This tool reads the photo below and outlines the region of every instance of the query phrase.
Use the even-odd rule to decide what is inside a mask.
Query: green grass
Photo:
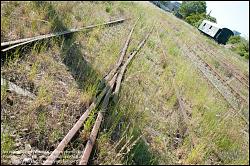
[[[14,145],[14,142],[12,137],[10,137],[10,135],[6,133],[1,133],[1,151],[4,152],[8,152],[12,150]]]
[[[226,51],[211,40],[205,38],[193,28],[170,15],[162,12],[147,2],[32,2],[20,3],[9,2],[0,7],[3,11],[1,34],[4,41],[54,32],[67,29],[99,23],[115,18],[128,17],[133,19],[111,27],[102,27],[91,30],[73,34],[66,37],[60,37],[36,43],[26,48],[26,52],[19,50],[12,54],[16,58],[8,60],[1,70],[1,75],[28,89],[30,83],[34,84],[33,92],[37,95],[35,100],[25,99],[20,96],[14,96],[15,105],[10,107],[4,99],[9,95],[1,85],[1,99],[4,108],[10,112],[17,112],[19,115],[16,121],[11,124],[13,130],[27,127],[31,132],[25,136],[39,140],[33,146],[42,150],[52,150],[67,133],[90,104],[92,100],[97,93],[100,80],[109,71],[116,62],[134,21],[140,16],[141,18],[133,33],[127,54],[131,53],[153,25],[155,29],[144,46],[131,62],[127,69],[123,79],[117,103],[110,102],[90,159],[90,164],[205,164],[213,161],[218,164],[247,164],[249,159],[247,147],[249,145],[241,131],[244,125],[240,118],[232,115],[229,106],[219,93],[201,74],[184,55],[172,38],[178,39],[182,42],[197,44],[197,41],[190,40],[192,35],[200,39],[206,48],[212,48],[223,51],[221,55],[233,62],[243,71],[249,70],[245,61],[235,57],[230,51]],[[69,150],[75,149],[82,150],[96,118],[96,114],[101,108],[96,108],[84,124],[80,131],[67,148]],[[182,96],[191,107],[189,124],[183,124],[180,115],[178,103],[173,84],[173,72],[175,72],[176,87]],[[177,131],[182,131],[184,125],[189,128],[189,132],[177,146],[173,146]],[[222,67],[206,53],[201,55],[219,69]],[[4,147],[11,149],[12,142],[8,136],[4,136]],[[23,11],[19,15],[30,19],[18,19],[14,23],[14,17],[19,11]],[[168,23],[175,24],[179,31],[175,32]],[[159,36],[162,42],[162,49],[160,49],[159,39],[156,30],[160,31]],[[191,141],[195,142],[195,146],[191,148]],[[181,158],[176,154],[181,152]],[[227,114],[228,118],[223,119]],[[165,56],[161,50],[165,51]],[[4,119],[3,124],[7,123]]]

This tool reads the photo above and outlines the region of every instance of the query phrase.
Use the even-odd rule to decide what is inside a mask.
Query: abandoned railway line
[[[42,35],[34,37],[22,39],[20,39],[13,41],[5,42],[1,43],[1,47],[3,47],[4,48],[0,50],[3,52],[5,52],[12,49],[16,48],[20,46],[26,45],[33,42],[39,41],[44,39],[48,39],[54,37],[62,36],[63,35],[67,35],[72,33],[79,32],[85,30],[89,30],[97,27],[106,26],[115,25],[113,24],[121,23],[127,20],[129,20],[129,18],[122,18],[117,20],[111,21],[101,24],[92,25],[81,28],[75,29],[71,29],[66,31],[60,32],[51,33],[51,34]],[[5,48],[6,47],[8,48]]]
[[[236,142],[233,136],[237,134],[247,134],[244,123],[249,124],[249,120],[246,114],[249,108],[249,84],[248,74],[244,73],[247,69],[232,63],[233,59],[228,59],[211,45],[207,44],[204,39],[200,42],[191,41],[203,37],[196,34],[185,34],[187,29],[180,27],[169,19],[158,22],[156,19],[147,21],[148,16],[139,14],[124,14],[118,6],[119,13],[114,17],[127,16],[111,21],[99,23],[99,19],[93,20],[99,24],[68,30],[1,43],[2,63],[6,54],[6,65],[1,75],[1,85],[5,91],[5,105],[1,107],[6,125],[5,132],[14,127],[15,131],[10,136],[14,143],[14,148],[9,151],[3,153],[4,162],[16,163],[12,160],[18,157],[21,164],[41,164],[45,165],[70,164],[84,165],[91,164],[123,163],[132,150],[132,159],[140,150],[139,160],[144,157],[151,162],[155,154],[159,155],[160,163],[180,164],[209,162],[214,163],[227,163],[227,158],[223,156],[226,150],[218,148],[216,141],[228,138]],[[193,154],[198,151],[205,157],[208,153],[211,158],[197,159]],[[110,4],[105,4],[107,17],[110,21],[109,7],[116,8]],[[17,60],[9,57],[16,50]],[[191,37],[182,39],[182,34]],[[47,49],[37,49],[41,45]],[[23,118],[29,121],[23,123]],[[133,164],[141,161],[131,161]],[[13,120],[16,124],[9,124]],[[228,124],[233,124],[230,129]],[[68,27],[72,23],[66,23]],[[245,142],[239,145],[246,145]],[[89,4],[95,6],[99,4]],[[52,86],[47,88],[48,84]]]
[[[240,94],[226,82],[226,80],[222,78],[218,72],[217,72],[206,62],[193,50],[191,45],[187,44],[186,43],[174,38],[171,35],[172,40],[176,43],[186,57],[188,57],[191,61],[202,73],[205,77],[220,93],[231,106],[242,119],[249,125],[249,121],[245,115],[242,115],[240,111],[241,111],[241,105],[245,103],[248,104],[248,103],[247,99]],[[176,33],[178,28],[173,25],[169,22],[169,24]],[[164,27],[163,28],[168,32]]]
[[[107,111],[109,102],[111,96],[116,102],[118,97],[122,79],[124,76],[125,71],[128,65],[134,57],[140,50],[146,42],[152,32],[154,27],[149,31],[145,37],[139,44],[136,49],[131,52],[128,57],[125,58],[132,36],[132,34],[135,28],[137,23],[140,18],[138,18],[134,25],[133,25],[123,48],[120,53],[120,57],[117,63],[115,64],[113,69],[105,76],[100,84],[100,88],[102,88],[104,84],[105,86],[99,95],[95,97],[92,103],[89,107],[74,125],[68,133],[62,140],[54,151],[49,155],[47,159],[43,164],[46,165],[52,165],[55,161],[63,151],[64,149],[78,131],[82,125],[89,116],[91,112],[101,104],[101,109],[98,113],[96,120],[79,163],[81,165],[86,165],[90,156],[99,129],[104,117],[104,113]],[[81,29],[62,32],[53,34],[38,36],[38,37],[23,39],[18,40],[9,42],[5,42],[0,45],[4,47],[10,46],[1,50],[4,52],[26,44],[40,40],[67,34],[80,31],[84,29],[89,29],[100,26],[124,22],[127,19],[120,19],[118,20],[109,22],[102,24],[85,27]],[[19,87],[23,93],[31,93]],[[1,80],[2,85],[5,81]],[[134,142],[129,146],[133,146]],[[17,91],[16,88],[12,91]],[[139,138],[135,141],[137,142]],[[12,83],[10,82],[13,88]],[[45,153],[48,155],[48,152]]]
[[[132,59],[137,53],[145,43],[153,29],[148,34],[144,40],[140,43],[137,49],[132,52],[125,62],[124,58],[129,45],[129,43],[131,40],[132,33],[139,19],[138,19],[130,33],[123,49],[119,60],[113,69],[109,73],[109,74],[105,76],[102,83],[108,84],[106,86],[99,95],[93,102],[90,106],[84,113],[73,127],[66,136],[48,158],[48,159],[43,163],[47,165],[53,163],[69,142],[80,128],[84,122],[88,117],[91,111],[95,108],[101,103],[104,96],[105,96],[102,107],[102,111],[99,111],[96,121],[96,123],[93,128],[93,132],[92,132],[88,141],[83,155],[81,161],[80,159],[80,164],[87,164],[89,157],[101,123],[104,116],[103,114],[107,107],[109,102],[109,98],[112,96],[111,92],[116,82],[116,88],[114,92],[117,96],[121,85],[121,81],[123,77],[126,68]],[[35,37],[23,39],[19,39],[19,40],[1,43],[2,51],[3,52],[34,42],[41,40],[68,34],[101,26],[110,25],[118,23],[122,23],[124,21],[129,19],[120,19],[108,22],[103,24],[93,25],[78,29],[74,29],[67,31],[54,33],[54,34],[43,35]],[[32,96],[33,100],[35,97],[35,95],[26,90],[21,88],[14,84],[1,78],[1,85],[7,85],[10,90],[25,96],[25,95]],[[121,66],[123,60],[125,64]]]
[[[205,49],[204,46],[203,47],[200,43],[193,47],[197,47],[199,51],[200,50],[204,52],[209,53],[214,60],[216,57],[216,61],[219,61],[220,64],[231,73],[232,73],[235,78],[243,85],[247,88],[249,88],[249,81],[246,76],[242,75],[236,67],[229,62],[225,58],[221,56],[222,57],[218,57],[218,53],[216,53],[213,51],[209,49]]]

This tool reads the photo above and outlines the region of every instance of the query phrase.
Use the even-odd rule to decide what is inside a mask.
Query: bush
[[[231,44],[239,43],[241,39],[240,36],[231,36],[228,41],[228,42],[226,43]]]
[[[111,9],[111,6],[107,6],[105,10],[107,13],[110,13]]]
[[[240,55],[241,56],[247,58],[245,59],[249,59],[249,41],[248,41],[243,38],[239,36],[231,36],[228,41],[227,44],[233,44],[232,51],[233,51]]]

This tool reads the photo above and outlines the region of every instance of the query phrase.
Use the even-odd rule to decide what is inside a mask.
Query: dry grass
[[[247,164],[249,160],[248,142],[243,132],[243,123],[240,118],[232,114],[229,106],[216,89],[211,86],[184,56],[171,38],[177,38],[186,42],[191,42],[195,45],[195,41],[190,40],[190,35],[194,34],[204,41],[205,46],[224,51],[224,49],[205,38],[192,27],[161,11],[147,2],[23,2],[8,2],[1,5],[1,36],[3,41],[18,39],[75,27],[79,27],[121,17],[130,17],[134,19],[113,27],[97,28],[91,31],[78,33],[67,37],[55,38],[30,47],[24,54],[21,50],[16,52],[16,59],[10,61],[1,67],[1,75],[5,78],[36,94],[37,98],[33,100],[8,92],[1,85],[1,109],[5,111],[0,124],[18,132],[18,135],[24,135],[24,141],[34,148],[42,150],[53,150],[59,142],[82,114],[97,92],[99,81],[114,65],[131,27],[136,19],[141,16],[139,23],[136,27],[127,53],[131,52],[144,37],[151,27],[155,25],[155,29],[143,48],[134,59],[127,69],[121,88],[118,103],[110,103],[107,113],[90,160],[90,164],[234,164]],[[73,139],[67,149],[83,150],[88,135],[96,115],[94,111],[77,136],[79,137]],[[184,129],[175,92],[172,81],[173,77],[175,71],[175,81],[191,115],[189,124],[184,125],[189,129],[187,134],[182,133]],[[243,71],[249,71],[245,61],[237,58],[230,52],[225,51],[225,58],[232,57],[229,59]],[[5,150],[10,150],[13,144],[8,135],[2,135],[1,140],[1,146]],[[176,26],[178,33],[172,30],[169,22]],[[208,55],[202,54],[214,65]],[[23,128],[28,128],[28,133],[22,132]],[[180,141],[176,139],[181,132],[181,137]],[[23,149],[22,146],[13,150]],[[16,118],[10,119],[10,115]],[[195,143],[193,148],[191,141]],[[141,139],[135,140],[142,135]],[[14,142],[19,140],[14,138]]]

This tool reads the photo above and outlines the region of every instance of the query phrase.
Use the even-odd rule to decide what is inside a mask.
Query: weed
[[[2,85],[1,86],[1,102],[2,102],[6,99],[7,95],[7,93],[8,85],[6,84]]]
[[[110,5],[106,7],[105,11],[108,13],[110,13],[112,9],[112,7]]]
[[[187,99],[191,110],[190,124],[185,125],[194,133],[194,137],[197,141],[192,150],[191,145],[191,134],[186,136],[183,144],[178,144],[178,150],[184,149],[186,151],[181,156],[184,162],[190,164],[206,164],[216,151],[222,159],[219,164],[228,163],[233,164],[247,163],[249,156],[245,147],[248,145],[241,134],[242,124],[238,117],[229,117],[222,126],[220,115],[228,113],[229,107],[226,102],[219,94],[201,75],[192,65],[173,39],[181,39],[180,42],[196,45],[198,43],[191,37],[193,36],[203,43],[205,47],[223,51],[222,55],[246,73],[249,73],[246,61],[240,60],[231,52],[219,47],[211,40],[205,39],[191,28],[167,13],[160,12],[153,6],[146,2],[74,2],[70,3],[44,2],[39,1],[30,3],[11,3],[1,6],[3,13],[1,31],[2,40],[6,41],[22,37],[28,37],[60,31],[75,27],[80,27],[97,23],[102,23],[107,20],[120,17],[133,18],[122,24],[110,27],[102,27],[35,43],[22,50],[9,54],[7,58],[9,62],[4,68],[7,72],[3,72],[8,79],[14,77],[10,73],[14,70],[34,82],[36,86],[36,99],[26,107],[21,107],[24,113],[20,115],[20,120],[17,124],[22,127],[26,127],[24,122],[28,121],[30,130],[38,133],[38,148],[47,150],[55,146],[58,140],[62,139],[97,93],[98,82],[110,70],[117,60],[122,47],[131,26],[136,18],[141,17],[136,27],[128,50],[128,54],[132,52],[148,30],[154,24],[156,28],[164,27],[159,35],[167,57],[163,58],[154,32],[141,51],[137,54],[125,73],[118,99],[118,103],[111,103],[108,108],[98,136],[92,159],[89,163],[100,164],[175,164],[180,161],[172,149],[172,138],[179,126],[178,122],[178,104],[172,82],[172,71],[175,71],[176,86],[180,91],[183,98]],[[91,113],[80,134],[81,138],[75,139],[70,143],[69,149],[82,149],[92,129],[98,109]],[[4,101],[7,95],[5,88],[1,86],[1,101]],[[205,58],[214,65],[211,56],[201,53]],[[170,23],[178,27],[177,33],[170,27]],[[30,71],[26,70],[26,63],[32,65]],[[16,15],[30,19],[16,19]],[[25,138],[35,137],[27,133]],[[28,80],[21,79],[21,84]],[[23,50],[31,50],[23,54]],[[13,112],[12,108],[8,108],[4,108]],[[21,59],[22,54],[27,58]],[[137,138],[141,138],[136,143]],[[118,157],[120,153],[125,153]]]
[[[38,62],[36,62],[32,64],[30,72],[28,76],[29,78],[29,80],[34,80],[35,77],[37,73],[38,69]]]
[[[1,150],[4,152],[10,152],[14,147],[14,141],[12,137],[7,133],[1,133]]]
[[[52,133],[50,135],[50,139],[49,140],[53,143],[57,141],[62,138],[63,135],[62,134],[60,130],[56,129],[54,129]]]
[[[198,146],[193,149],[186,160],[186,163],[189,164],[194,164],[201,163],[203,159],[204,154],[204,150],[205,146],[203,144],[199,144]]]

